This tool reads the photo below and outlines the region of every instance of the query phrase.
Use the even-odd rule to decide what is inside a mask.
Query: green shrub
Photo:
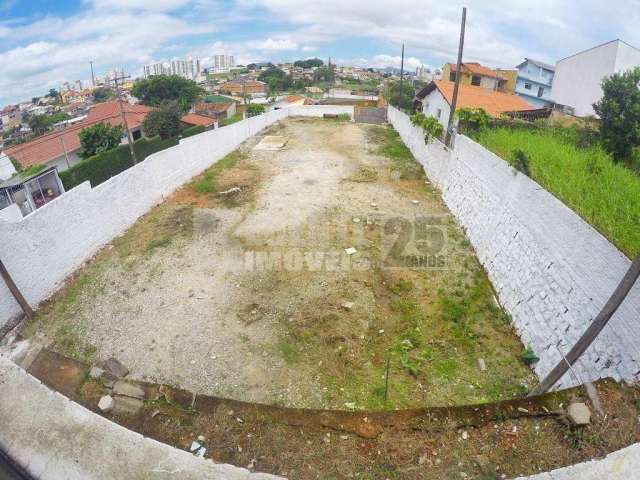
[[[243,119],[243,115],[241,113],[237,113],[232,116],[224,119],[219,122],[219,126],[222,127],[235,123],[242,120]]]
[[[341,113],[337,115],[337,119],[340,120],[345,121],[349,121],[351,120],[351,116],[347,113]]]
[[[481,108],[462,108],[457,110],[455,115],[459,119],[459,123],[462,128],[474,131],[478,131],[486,129],[491,121],[491,118],[485,110]]]
[[[416,112],[410,116],[410,119],[413,124],[423,129],[425,133],[425,143],[429,143],[433,138],[442,138],[444,130],[442,125],[438,121],[435,117],[427,116],[420,112]]]
[[[528,347],[521,353],[521,358],[525,364],[530,365],[534,364],[540,360],[539,358],[530,347]]]
[[[116,148],[85,159],[68,169],[59,173],[66,191],[88,180],[94,187],[114,176],[131,167],[133,163],[127,145],[121,145]],[[140,139],[133,143],[138,162],[140,162],[153,153],[157,152],[178,144],[178,140],[174,138],[162,140],[158,137],[151,139]]]
[[[201,125],[196,125],[189,127],[185,128],[182,132],[182,137],[185,138],[202,133],[206,131],[205,127]]]
[[[513,153],[514,164],[514,168],[524,174],[530,176],[529,160],[526,154],[520,149],[515,149]]]

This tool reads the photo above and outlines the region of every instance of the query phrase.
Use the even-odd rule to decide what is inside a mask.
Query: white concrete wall
[[[14,203],[0,210],[0,221],[13,222],[20,221],[23,217],[22,213],[19,206]]]
[[[15,168],[12,163],[9,157],[5,154],[0,151],[0,180],[5,180],[11,178],[16,172]]]
[[[577,116],[595,115],[592,104],[598,101],[602,96],[601,82],[603,78],[624,70],[640,65],[640,51],[617,40],[573,55],[557,62],[551,95],[556,103],[572,106]]]
[[[594,229],[556,198],[527,176],[515,172],[506,162],[466,137],[458,135],[453,153],[436,141],[425,146],[423,132],[412,125],[406,115],[390,106],[389,119],[433,182],[442,190],[443,199],[463,227],[496,290],[501,303],[512,316],[513,322],[525,345],[531,346],[541,359],[535,370],[540,377],[548,373],[561,358],[556,345],[566,354],[607,300],[630,265],[630,260]],[[611,376],[615,378],[634,378],[640,370],[640,285],[637,284],[603,332],[575,367],[581,382]],[[555,387],[559,388],[578,383],[568,374]]]
[[[150,155],[146,160],[93,188],[86,182],[57,198],[15,223],[0,220],[0,256],[28,302],[34,307],[54,293],[69,275],[100,248],[126,230],[142,215],[180,186],[238,147],[245,140],[271,124],[290,115],[309,116],[321,116],[325,113],[350,113],[353,117],[353,106],[305,106],[273,111],[181,140],[179,145]],[[20,314],[19,307],[4,284],[0,280],[0,331]]]

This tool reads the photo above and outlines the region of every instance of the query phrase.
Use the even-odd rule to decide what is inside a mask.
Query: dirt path
[[[85,360],[114,356],[128,366],[136,379],[173,384],[194,391],[245,400],[294,406],[337,408],[378,408],[427,404],[450,404],[506,398],[523,391],[533,376],[518,358],[522,347],[501,310],[495,305],[492,290],[463,235],[434,191],[386,128],[323,120],[290,119],[267,132],[290,138],[285,148],[277,152],[252,149],[261,138],[250,139],[241,149],[141,219],[131,230],[103,251],[67,285],[25,330],[63,353]],[[387,356],[390,360],[389,400],[384,401],[383,386]],[[222,197],[216,193],[240,186],[240,195]],[[480,372],[476,359],[483,358],[489,372]],[[358,251],[350,256],[345,250],[351,247]]]

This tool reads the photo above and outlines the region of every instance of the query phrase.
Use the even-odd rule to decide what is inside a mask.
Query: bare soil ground
[[[509,398],[524,393],[536,379],[519,358],[523,348],[495,299],[490,285],[465,236],[402,143],[390,128],[319,119],[290,119],[264,133],[289,137],[286,147],[279,151],[252,150],[261,137],[253,138],[138,221],[127,233],[107,246],[71,278],[63,290],[39,309],[38,315],[22,332],[64,354],[88,362],[113,356],[129,367],[134,378],[177,386],[201,393],[243,400],[300,407],[347,409],[383,409],[409,406],[466,404]],[[384,397],[387,364],[389,368],[388,399]],[[478,369],[478,358],[483,358],[487,371]],[[352,247],[358,252],[350,255],[344,250]]]

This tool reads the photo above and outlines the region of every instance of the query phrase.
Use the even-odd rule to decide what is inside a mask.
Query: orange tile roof
[[[210,117],[199,115],[194,113],[185,114],[181,119],[182,122],[192,125],[200,125],[206,127],[208,127],[215,124],[216,120]]]
[[[196,113],[201,112],[210,112],[217,113],[226,112],[232,105],[231,101],[228,103],[201,103],[194,105],[193,109]]]
[[[285,99],[287,102],[292,103],[302,100],[305,98],[299,95],[290,95],[285,98]]]
[[[4,151],[7,155],[20,163],[24,168],[31,165],[44,164],[64,154],[64,148],[68,154],[80,148],[79,134],[81,130],[97,123],[103,122],[112,125],[122,125],[122,120],[119,108],[116,100],[95,105],[84,120],[67,128],[45,134],[25,143],[9,147]],[[129,128],[133,129],[140,126],[146,116],[152,109],[142,105],[133,105],[123,102],[123,107]]]
[[[463,71],[467,71],[473,75],[477,75],[494,78],[500,78],[496,71],[495,71],[476,62],[471,62],[467,63],[462,63],[461,66]],[[449,63],[450,67],[453,72],[457,71],[457,63]]]
[[[464,108],[482,108],[490,115],[494,117],[499,117],[503,112],[531,110],[533,107],[523,99],[516,95],[490,90],[482,87],[463,84],[459,84],[457,104],[457,109]],[[454,82],[439,80],[435,80],[422,91],[426,91],[432,85],[440,91],[450,105],[451,104],[453,95]]]

